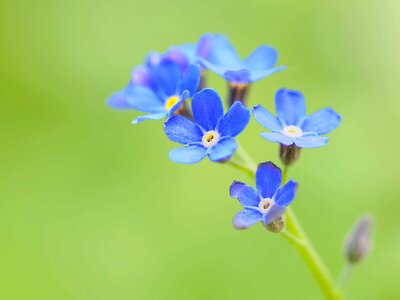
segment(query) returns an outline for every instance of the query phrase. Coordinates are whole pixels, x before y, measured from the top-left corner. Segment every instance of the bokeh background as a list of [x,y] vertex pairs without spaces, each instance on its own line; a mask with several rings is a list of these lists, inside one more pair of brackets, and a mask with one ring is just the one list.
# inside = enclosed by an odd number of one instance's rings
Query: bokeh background
[[[343,266],[342,244],[344,237],[356,219],[365,212],[372,213],[376,222],[374,253],[354,271],[349,290],[349,299],[400,299],[400,234],[399,142],[400,100],[398,90],[400,74],[400,1],[377,0],[329,1],[260,0],[238,1],[153,1],[123,0],[109,1],[1,0],[0,5],[0,140],[0,298],[6,300],[25,299],[114,299],[322,299],[321,294],[301,259],[291,246],[278,235],[269,234],[260,225],[243,232],[232,230],[231,218],[241,206],[227,192],[233,179],[250,180],[230,167],[205,161],[195,166],[173,164],[168,158],[168,151],[175,146],[163,135],[163,122],[149,122],[134,126],[129,123],[137,113],[114,111],[105,105],[106,98],[127,83],[132,66],[140,64],[149,50],[165,51],[169,46],[196,41],[203,32],[226,33],[243,57],[260,44],[272,45],[280,51],[279,63],[289,66],[286,70],[255,84],[251,91],[251,105],[260,103],[273,110],[273,95],[278,88],[287,87],[304,91],[310,112],[330,105],[343,115],[343,124],[333,133],[328,147],[303,151],[301,159],[289,173],[301,183],[294,207],[309,236],[336,277]],[[259,138],[262,128],[252,119],[250,126],[239,139],[256,161],[278,160],[277,146]],[[211,74],[210,85],[226,95],[224,81]]]

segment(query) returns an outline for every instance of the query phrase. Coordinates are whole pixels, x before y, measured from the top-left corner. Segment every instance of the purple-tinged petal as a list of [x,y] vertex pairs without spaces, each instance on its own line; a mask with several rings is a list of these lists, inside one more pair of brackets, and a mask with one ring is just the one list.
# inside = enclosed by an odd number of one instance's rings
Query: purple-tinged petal
[[134,85],[138,85],[142,86],[151,87],[153,83],[149,74],[148,68],[147,68],[144,66],[138,66],[132,71],[131,76],[130,84]]
[[165,118],[167,116],[167,112],[162,112],[158,113],[155,113],[143,116],[140,116],[138,117],[134,120],[131,123],[135,125],[144,121],[149,120],[159,120]]
[[292,202],[295,197],[298,185],[294,180],[290,180],[281,188],[280,188],[275,196],[275,200],[274,198],[276,204],[282,207],[286,207],[287,206]]
[[304,137],[296,138],[295,141],[296,146],[302,148],[315,148],[325,146],[327,142],[329,139],[329,137],[311,136],[302,136]]
[[262,216],[262,223],[263,221],[264,225],[268,225],[270,223],[275,221],[281,216],[285,213],[286,208],[284,207],[279,206],[275,204],[271,208],[267,213]]
[[251,82],[251,73],[246,69],[240,69],[238,70],[230,70],[225,72],[223,77],[224,77],[226,81],[233,83],[247,83]]
[[236,101],[230,108],[226,114],[219,120],[218,127],[218,131],[222,137],[228,136],[230,137],[234,137],[241,133],[245,128],[248,124],[250,120],[250,110],[245,107],[240,101]]
[[217,162],[226,160],[227,159],[231,157],[235,151],[237,147],[237,145],[236,141],[232,138],[225,138],[227,139],[223,139],[220,141],[215,145],[209,149],[209,153],[208,155],[211,161]]
[[338,127],[341,121],[340,115],[331,108],[325,108],[314,113],[306,117],[303,122],[302,127],[303,131],[314,132],[320,134],[325,134],[330,132]]
[[245,229],[258,222],[262,220],[262,215],[259,211],[251,209],[245,209],[236,214],[236,215],[233,220],[233,224],[236,229]]
[[189,44],[185,44],[178,46],[173,46],[170,48],[172,51],[176,51],[181,53],[186,57],[187,61],[187,63],[189,63],[193,64],[198,62],[197,53],[197,46],[196,44],[188,43]]
[[124,91],[120,91],[115,93],[109,98],[109,99],[107,102],[110,107],[117,109],[133,109],[133,108],[127,101],[127,99]]
[[198,126],[188,119],[180,115],[176,115],[167,120],[164,125],[164,129],[167,136],[171,141],[177,142],[181,144],[189,144],[195,142],[201,141],[202,137],[202,132]]
[[256,173],[256,183],[257,189],[263,198],[271,198],[276,192],[280,186],[282,181],[282,173],[281,169],[276,166],[276,165],[269,161],[269,162],[259,164]]
[[251,187],[243,183],[238,181],[235,181],[231,184],[230,189],[230,196],[233,198],[237,198],[242,206],[249,206],[258,207],[260,200],[260,199],[257,192]]
[[301,118],[305,116],[305,101],[303,96],[301,92],[287,89],[280,89],[276,94],[275,101],[277,116],[285,121],[287,125],[297,125],[301,119]]
[[261,46],[257,48],[245,59],[244,63],[247,69],[251,72],[258,71],[262,71],[270,69],[275,65],[277,61],[278,55],[277,51],[273,48],[268,46]]
[[129,85],[124,91],[128,104],[133,108],[140,111],[153,113],[165,111],[164,106],[160,98],[158,98],[156,94],[150,89],[146,87],[142,86],[135,86]]
[[177,163],[192,164],[196,163],[202,160],[207,154],[207,150],[205,147],[198,145],[192,145],[186,147],[176,148],[170,151],[169,156],[171,160]]
[[282,128],[279,121],[268,111],[262,106],[260,105],[256,105],[253,110],[253,113],[255,118],[258,123],[264,127],[273,131],[281,130]]
[[270,132],[266,133],[261,133],[260,135],[267,140],[271,142],[276,142],[286,146],[292,145],[294,143],[294,139],[288,137],[278,132]]
[[215,130],[219,120],[223,114],[223,107],[222,102],[218,94],[212,89],[207,88],[202,90],[194,95],[192,102],[192,107],[194,119],[203,129],[207,131],[211,130]]

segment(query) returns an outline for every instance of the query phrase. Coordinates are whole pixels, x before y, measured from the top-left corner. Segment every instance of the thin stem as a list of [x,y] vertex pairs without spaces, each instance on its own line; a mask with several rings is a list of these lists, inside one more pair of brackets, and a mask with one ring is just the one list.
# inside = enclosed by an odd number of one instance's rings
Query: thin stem
[[350,279],[353,269],[353,265],[349,263],[347,263],[343,268],[339,277],[337,281],[342,293],[343,293]]
[[247,173],[250,177],[254,177],[254,173],[252,169],[249,168],[245,165],[239,163],[232,160],[228,160],[230,161],[227,161],[227,164],[231,166],[240,171]]

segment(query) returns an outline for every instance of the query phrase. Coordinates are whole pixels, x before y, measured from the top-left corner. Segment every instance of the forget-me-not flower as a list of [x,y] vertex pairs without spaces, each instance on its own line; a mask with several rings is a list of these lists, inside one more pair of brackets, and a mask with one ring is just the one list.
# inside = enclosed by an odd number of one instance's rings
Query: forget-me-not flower
[[250,111],[239,102],[233,104],[225,115],[223,113],[223,106],[219,95],[212,89],[204,89],[193,96],[192,107],[194,122],[182,116],[178,115],[174,116],[165,122],[165,132],[169,139],[175,142],[188,145],[184,147],[173,149],[169,154],[170,159],[178,163],[194,164],[200,161],[208,155],[209,159],[216,162],[224,161],[232,156],[237,147],[234,137],[240,134],[247,125],[250,119]]
[[146,66],[140,66],[133,71],[131,81],[124,90],[113,95],[109,101],[109,105],[115,108],[126,108],[133,109],[148,113],[148,115],[138,117],[131,123],[136,124],[145,120],[156,120],[171,116],[179,111],[182,107],[183,101],[195,93],[199,84],[200,76],[200,71],[198,66],[191,64],[184,68],[174,60],[166,58],[159,62],[152,62],[150,56]]
[[337,128],[341,121],[340,115],[330,108],[325,108],[310,115],[306,115],[305,101],[301,92],[287,89],[281,89],[277,91],[275,98],[276,117],[260,105],[254,106],[254,116],[258,123],[273,132],[263,133],[260,135],[271,142],[277,142],[285,146],[295,145],[300,148],[307,148],[320,147],[325,145],[329,139],[328,137],[320,136],[328,133]]
[[286,208],[293,200],[295,196],[297,188],[297,183],[292,180],[288,181],[283,187],[279,188],[282,183],[282,170],[271,162],[267,162],[259,164],[256,174],[256,190],[239,181],[234,181],[230,188],[230,196],[238,199],[244,210],[240,211],[234,218],[233,223],[237,229],[245,229],[261,220],[265,226],[278,219],[285,212]]
[[201,55],[200,60],[203,65],[208,69],[226,79],[228,82],[236,84],[247,84],[261,79],[284,68],[283,66],[279,67],[274,67],[277,61],[278,55],[277,51],[271,47],[263,45],[254,50],[245,60],[241,60],[238,54],[225,36],[218,34],[204,34],[198,43]]

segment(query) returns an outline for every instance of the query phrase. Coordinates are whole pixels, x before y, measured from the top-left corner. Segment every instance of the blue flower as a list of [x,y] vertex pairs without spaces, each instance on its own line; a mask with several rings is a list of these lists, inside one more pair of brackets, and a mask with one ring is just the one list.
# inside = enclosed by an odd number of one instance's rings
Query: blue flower
[[174,116],[165,122],[165,132],[169,139],[188,146],[174,149],[169,154],[170,159],[178,163],[192,164],[201,161],[207,154],[211,161],[218,162],[223,161],[231,157],[238,146],[234,138],[242,132],[247,125],[250,119],[250,111],[239,102],[236,102],[224,116],[223,113],[223,106],[219,96],[213,89],[204,89],[193,96],[192,104],[193,115],[195,123],[188,119],[179,115]]
[[200,77],[200,71],[198,66],[190,64],[185,68],[176,62],[166,57],[159,61],[158,58],[154,58],[150,55],[145,66],[140,66],[134,69],[131,80],[127,87],[122,91],[115,93],[108,102],[111,107],[123,109],[133,109],[148,113],[148,115],[139,117],[132,122],[134,124],[151,119],[156,120],[171,116],[183,108],[183,102],[197,91]]
[[200,40],[198,44],[200,49],[200,61],[204,66],[227,80],[228,82],[238,84],[247,84],[261,79],[284,68],[283,66],[279,67],[274,67],[277,61],[278,54],[276,50],[268,46],[260,46],[243,61],[241,59],[231,44],[230,44],[225,36],[217,34],[205,34]]
[[240,211],[234,218],[233,223],[237,229],[245,229],[261,220],[265,226],[278,219],[285,212],[286,208],[293,200],[295,196],[298,184],[292,180],[288,181],[283,187],[279,188],[282,183],[282,170],[271,162],[267,162],[259,165],[256,174],[256,183],[257,191],[243,183],[235,180],[230,187],[230,197],[238,199],[244,210]]
[[305,101],[301,92],[287,89],[281,89],[276,92],[275,102],[277,118],[260,105],[254,106],[254,116],[258,123],[273,132],[263,133],[260,135],[271,142],[277,142],[285,146],[295,145],[300,148],[311,148],[324,146],[330,138],[321,136],[330,132],[339,126],[341,119],[340,115],[330,108],[325,108],[307,116],[306,114]]

